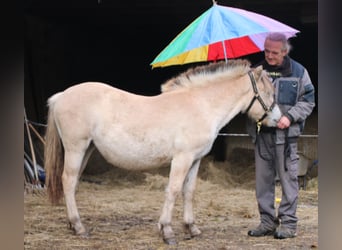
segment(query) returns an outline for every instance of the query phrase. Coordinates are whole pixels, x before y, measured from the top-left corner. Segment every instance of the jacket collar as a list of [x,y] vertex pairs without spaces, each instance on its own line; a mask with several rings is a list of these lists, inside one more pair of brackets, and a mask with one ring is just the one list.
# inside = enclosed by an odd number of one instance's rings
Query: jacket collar
[[266,60],[262,60],[261,64],[268,74],[273,80],[280,77],[284,77],[292,75],[291,60],[289,56],[285,56],[283,62],[280,66],[273,66],[268,64]]

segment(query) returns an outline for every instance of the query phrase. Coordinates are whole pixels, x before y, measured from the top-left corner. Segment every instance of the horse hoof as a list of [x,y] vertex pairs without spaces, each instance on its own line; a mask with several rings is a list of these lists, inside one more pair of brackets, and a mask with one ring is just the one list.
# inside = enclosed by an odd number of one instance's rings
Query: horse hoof
[[158,223],[158,227],[160,231],[159,231],[163,239],[164,243],[165,243],[169,245],[176,245],[177,243],[175,236],[171,227],[169,224],[164,224]]
[[177,242],[175,238],[171,238],[165,239],[166,238],[162,239],[165,241],[163,242],[169,245],[177,245]]
[[76,235],[83,239],[88,239],[90,236],[90,234],[87,230],[86,232],[76,233],[75,231],[75,235]]
[[86,233],[85,233],[78,235],[81,237],[79,238],[85,239],[89,239],[90,235],[87,231]]
[[83,229],[84,230],[80,230],[78,231],[74,230],[75,235],[81,237],[79,238],[88,239],[90,236],[90,232],[89,230]]
[[191,240],[192,238],[191,234],[187,233],[186,233],[183,238],[185,240]]
[[191,229],[191,235],[192,237],[199,236],[201,233],[201,231],[195,226],[194,225]]
[[184,230],[185,234],[184,239],[190,239],[201,234],[201,232],[195,224],[185,224],[184,226]]

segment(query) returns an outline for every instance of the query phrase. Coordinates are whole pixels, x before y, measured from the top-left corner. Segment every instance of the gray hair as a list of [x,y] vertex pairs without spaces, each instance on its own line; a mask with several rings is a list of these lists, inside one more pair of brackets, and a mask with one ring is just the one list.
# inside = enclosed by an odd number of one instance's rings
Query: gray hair
[[268,40],[280,42],[283,44],[283,50],[284,50],[288,53],[289,53],[292,47],[285,35],[286,34],[275,32],[273,33],[269,33],[266,38],[266,41],[268,38]]

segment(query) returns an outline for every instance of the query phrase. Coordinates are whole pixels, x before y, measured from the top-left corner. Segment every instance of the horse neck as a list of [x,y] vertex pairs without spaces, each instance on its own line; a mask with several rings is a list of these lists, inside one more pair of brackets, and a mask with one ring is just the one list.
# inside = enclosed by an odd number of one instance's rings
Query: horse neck
[[240,112],[246,109],[253,97],[253,93],[252,88],[249,77],[247,74],[237,79],[232,79],[211,84],[205,85],[205,91],[202,91],[203,99],[207,102],[208,108],[210,108],[211,112],[208,112],[208,119],[216,120],[217,124],[217,129],[219,130],[223,127]]

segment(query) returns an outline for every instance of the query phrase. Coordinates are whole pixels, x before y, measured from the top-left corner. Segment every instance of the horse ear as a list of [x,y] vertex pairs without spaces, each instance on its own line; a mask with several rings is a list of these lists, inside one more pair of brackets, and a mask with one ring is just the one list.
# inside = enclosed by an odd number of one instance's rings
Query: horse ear
[[261,76],[261,74],[263,70],[263,66],[261,65],[257,67],[253,70],[254,72],[254,76],[256,80],[257,82]]

